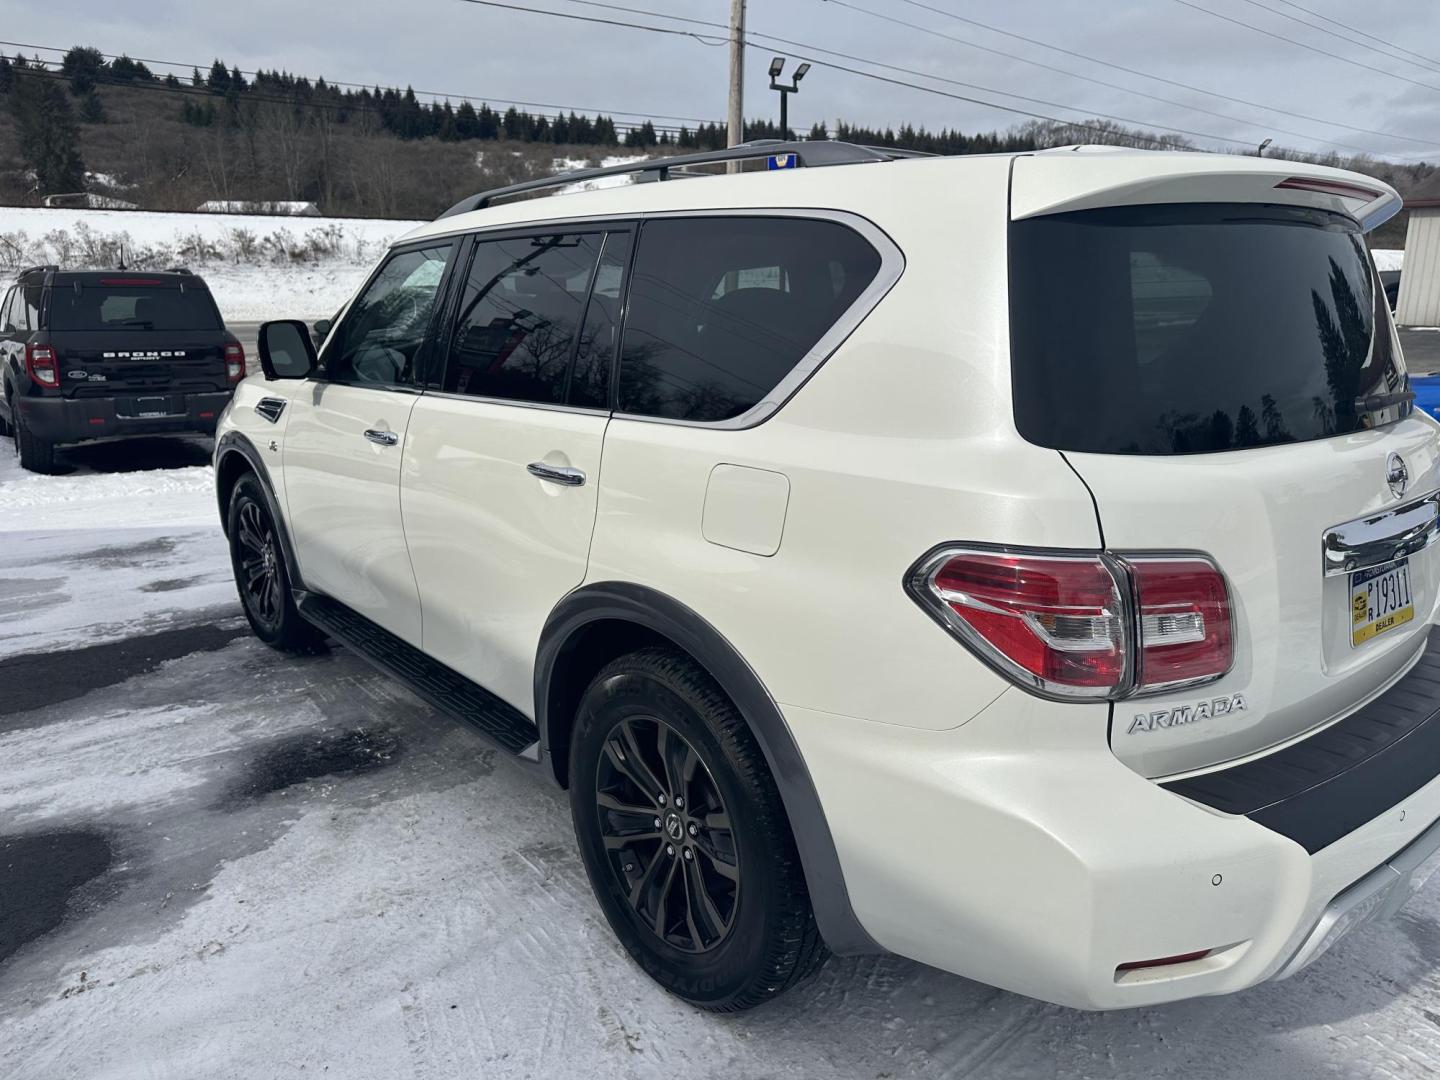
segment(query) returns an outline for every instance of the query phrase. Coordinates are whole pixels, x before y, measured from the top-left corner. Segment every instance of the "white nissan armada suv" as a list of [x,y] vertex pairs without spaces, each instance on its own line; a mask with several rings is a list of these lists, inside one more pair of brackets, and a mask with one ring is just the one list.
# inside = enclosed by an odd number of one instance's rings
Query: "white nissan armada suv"
[[[1401,906],[1440,859],[1440,637],[1430,637],[1440,599],[1440,426],[1414,411],[1395,330],[1362,235],[1398,209],[1397,193],[1369,177],[1280,160],[1090,148],[940,160],[821,142],[749,147],[563,176],[473,196],[396,243],[316,348],[304,323],[272,322],[261,330],[261,375],[243,381],[219,428],[217,492],[245,612],[262,641],[298,651],[335,638],[569,791],[577,841],[601,910],[630,955],[665,988],[705,1009],[741,1010],[786,991],[832,953],[889,951],[1024,995],[1102,1010],[1229,992],[1299,972],[1349,930]],[[793,153],[801,168],[696,177],[702,166]],[[572,194],[554,189],[618,170],[641,182]]]

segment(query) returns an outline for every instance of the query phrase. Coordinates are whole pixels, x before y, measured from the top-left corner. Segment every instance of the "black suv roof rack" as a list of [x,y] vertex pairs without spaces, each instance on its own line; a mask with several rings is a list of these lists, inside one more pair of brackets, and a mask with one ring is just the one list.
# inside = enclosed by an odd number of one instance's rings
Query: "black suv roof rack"
[[193,276],[193,272],[189,267],[178,265],[166,268],[165,272]]
[[577,170],[493,189],[468,196],[441,214],[437,220],[490,206],[497,200],[524,193],[563,186],[600,177],[636,173],[636,182],[672,180],[671,170],[711,164],[750,160],[773,156],[794,155],[798,166],[813,167],[882,162],[903,158],[935,156],[919,152],[825,140],[789,141],[775,140],[756,140],[727,149],[655,158],[630,164]]
[[17,277],[22,277],[29,274],[36,273],[58,272],[59,268],[58,264],[44,264],[25,268],[19,271]]

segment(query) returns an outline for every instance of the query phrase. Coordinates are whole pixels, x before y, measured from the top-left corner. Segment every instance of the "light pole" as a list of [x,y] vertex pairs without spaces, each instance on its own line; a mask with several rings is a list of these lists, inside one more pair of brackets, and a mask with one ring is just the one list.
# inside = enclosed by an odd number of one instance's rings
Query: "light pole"
[[1266,149],[1273,141],[1273,139],[1267,137],[1264,141],[1259,144],[1256,157],[1263,157]]
[[785,58],[776,56],[772,60],[769,68],[770,88],[780,93],[780,139],[788,138],[788,95],[798,92],[799,84],[811,67],[808,62],[802,63],[797,67],[789,86],[777,82],[785,66]]

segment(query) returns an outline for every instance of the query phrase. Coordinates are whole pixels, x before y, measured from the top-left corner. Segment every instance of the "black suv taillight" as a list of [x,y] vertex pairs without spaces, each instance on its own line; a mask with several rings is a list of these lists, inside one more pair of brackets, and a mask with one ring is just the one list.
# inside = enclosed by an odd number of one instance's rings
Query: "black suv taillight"
[[956,546],[942,548],[921,559],[907,580],[910,593],[931,615],[988,664],[1018,684],[1045,697],[1069,700],[1108,700],[1175,689],[1218,679],[1230,669],[1234,653],[1228,589],[1214,562],[1201,555],[1164,555],[1002,550]]
[[238,343],[232,342],[226,344],[224,350],[227,382],[237,383],[245,378],[246,373],[244,348]]
[[33,382],[45,388],[54,388],[59,386],[59,374],[57,357],[54,348],[48,345],[26,344],[25,349],[25,370]]

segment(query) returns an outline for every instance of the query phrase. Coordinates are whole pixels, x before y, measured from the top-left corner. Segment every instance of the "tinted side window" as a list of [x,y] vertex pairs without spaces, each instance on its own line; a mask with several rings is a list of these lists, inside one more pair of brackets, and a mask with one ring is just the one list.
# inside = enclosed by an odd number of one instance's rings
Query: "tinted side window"
[[324,361],[330,380],[367,385],[407,385],[414,380],[417,360],[425,340],[445,266],[453,245],[448,242],[437,246],[397,253],[391,257],[346,314],[344,319],[327,341]]
[[39,284],[21,287],[18,293],[20,301],[17,305],[17,313],[22,317],[24,321],[17,320],[17,325],[23,330],[36,330],[40,328],[40,310],[45,286]]
[[17,290],[13,286],[6,294],[3,302],[0,306],[0,330],[4,330],[16,323],[12,310],[13,303]]
[[564,403],[576,340],[604,237],[603,233],[535,236],[477,242],[466,284],[443,386],[446,392],[556,404]]
[[698,421],[718,421],[738,416],[763,400],[849,308],[880,271],[881,258],[874,248],[853,230],[836,222],[785,218],[704,218],[655,220],[644,225],[635,262],[622,350],[618,408],[619,412]]

